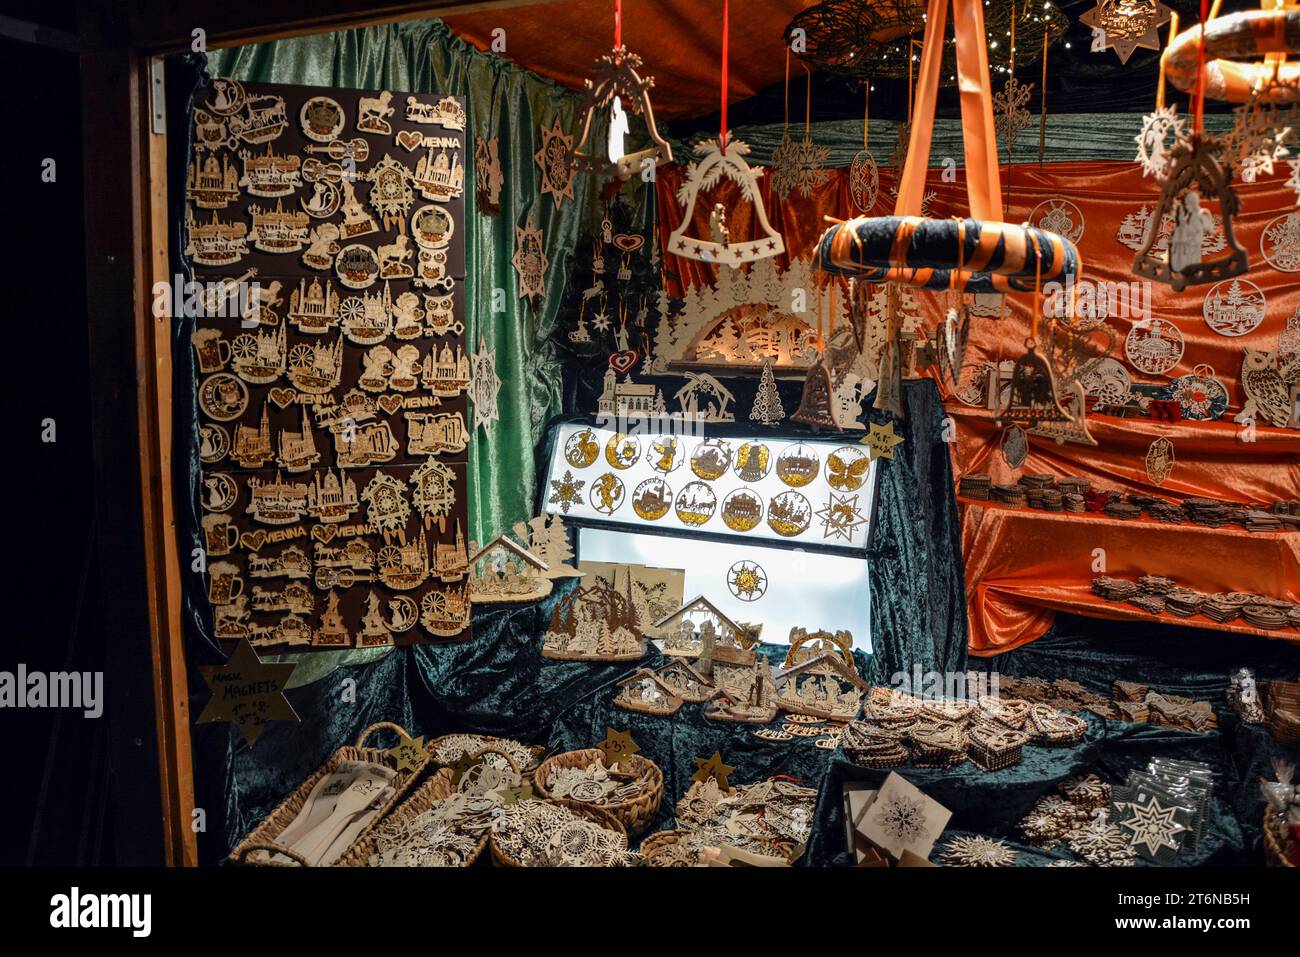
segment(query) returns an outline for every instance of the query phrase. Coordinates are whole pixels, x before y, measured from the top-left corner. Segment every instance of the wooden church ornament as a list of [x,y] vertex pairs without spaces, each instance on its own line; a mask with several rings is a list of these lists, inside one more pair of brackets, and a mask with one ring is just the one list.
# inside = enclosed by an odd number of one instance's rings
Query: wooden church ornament
[[[624,181],[643,171],[672,161],[671,147],[657,130],[649,94],[655,79],[639,75],[642,59],[617,42],[611,53],[601,56],[593,66],[594,78],[584,79],[583,122],[577,143],[571,150],[571,164],[575,171],[603,177],[615,177]],[[633,152],[624,152],[623,139],[627,132],[627,112],[642,116],[652,143],[644,148]],[[610,110],[607,138],[603,152],[587,148],[597,113]]]
[[[1235,237],[1234,218],[1240,211],[1240,202],[1230,183],[1231,170],[1219,161],[1220,144],[1202,133],[1193,133],[1188,140],[1173,146],[1164,177],[1159,180],[1161,192],[1156,210],[1148,222],[1145,240],[1134,261],[1133,272],[1138,276],[1167,284],[1179,293],[1187,286],[1217,282],[1245,273],[1249,267],[1248,253]],[[1202,200],[1210,196],[1219,202],[1228,253],[1216,259],[1203,260],[1202,237],[1213,225],[1210,213],[1202,207]],[[1152,251],[1162,236],[1160,226],[1169,214],[1174,218],[1174,231],[1168,242],[1167,259]]]
[[[706,139],[695,145],[693,151],[698,158],[688,163],[685,180],[677,193],[678,202],[685,207],[680,225],[669,235],[669,250],[679,257],[737,267],[744,263],[781,255],[785,252],[784,239],[771,227],[757,184],[764,170],[751,168],[745,159],[750,151],[749,145],[727,134],[724,145],[714,138]],[[756,221],[762,234],[756,241],[733,241],[725,227],[725,207],[716,203],[711,222],[711,233],[708,239],[687,236],[687,231],[693,222],[695,207],[700,193],[712,190],[725,176],[739,187],[742,198],[752,204]]]

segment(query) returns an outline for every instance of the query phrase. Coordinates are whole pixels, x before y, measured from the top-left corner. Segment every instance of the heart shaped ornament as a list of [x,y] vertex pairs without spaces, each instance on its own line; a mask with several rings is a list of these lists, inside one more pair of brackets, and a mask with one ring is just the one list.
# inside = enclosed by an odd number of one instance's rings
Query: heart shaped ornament
[[242,533],[240,537],[240,545],[245,549],[251,552],[255,552],[259,550],[265,542],[267,533],[263,530]]
[[397,412],[403,406],[404,400],[402,396],[389,394],[380,396],[376,401],[378,408],[390,416]]
[[272,388],[268,394],[270,399],[279,409],[283,410],[293,403],[297,394],[295,390],[290,388]]
[[636,350],[629,350],[610,354],[609,367],[620,375],[625,375],[634,368],[638,360],[638,354]]
[[616,234],[613,238],[614,243],[622,252],[630,254],[634,253],[642,248],[645,240],[644,236],[637,234]]
[[335,537],[337,533],[337,527],[333,525],[314,525],[311,529],[311,537],[315,540],[324,544],[329,544]]
[[409,151],[413,151],[423,145],[423,135],[421,131],[402,130],[396,136],[396,144]]

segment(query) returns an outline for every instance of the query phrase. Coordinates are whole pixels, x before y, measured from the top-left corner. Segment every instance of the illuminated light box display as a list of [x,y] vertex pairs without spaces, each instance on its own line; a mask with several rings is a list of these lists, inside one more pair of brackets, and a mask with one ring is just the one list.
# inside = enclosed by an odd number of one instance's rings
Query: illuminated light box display
[[793,627],[851,631],[855,646],[869,651],[869,584],[865,554],[871,525],[876,470],[862,446],[789,434],[757,436],[702,434],[619,433],[613,429],[572,422],[555,426],[542,503],[546,511],[563,515],[577,530],[579,559],[683,570],[685,596],[702,595],[735,621],[761,625],[764,642],[785,643]]

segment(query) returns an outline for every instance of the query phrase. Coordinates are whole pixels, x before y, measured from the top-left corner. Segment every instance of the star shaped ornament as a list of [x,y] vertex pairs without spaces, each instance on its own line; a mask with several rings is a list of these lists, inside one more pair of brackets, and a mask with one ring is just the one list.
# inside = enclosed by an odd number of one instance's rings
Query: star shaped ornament
[[244,638],[224,665],[202,666],[199,671],[213,693],[196,723],[229,722],[235,724],[251,750],[263,731],[271,721],[300,721],[283,692],[294,669],[295,664],[263,664],[248,641]]
[[696,757],[697,770],[692,777],[693,781],[704,783],[712,779],[716,781],[719,788],[725,790],[729,787],[728,781],[729,775],[735,768],[724,763],[719,752],[715,751],[713,755],[707,759]]
[[557,208],[566,198],[574,199],[572,161],[573,137],[566,135],[557,114],[550,128],[542,127],[540,133],[542,144],[533,156],[541,171],[540,193],[551,193]]
[[1130,802],[1116,805],[1131,816],[1118,822],[1121,827],[1131,832],[1130,845],[1145,856],[1153,859],[1165,847],[1177,852],[1181,846],[1182,839],[1175,840],[1175,836],[1189,830],[1176,819],[1182,809],[1176,806],[1164,806],[1156,797],[1150,797],[1145,804]]
[[531,800],[536,796],[533,787],[526,783],[501,788],[494,792],[501,796],[503,806],[508,807],[525,800]]
[[1160,50],[1159,28],[1170,21],[1172,10],[1157,0],[1098,0],[1098,6],[1081,14],[1079,19],[1096,33],[1100,31],[1105,36],[1103,49],[1112,48],[1122,63],[1126,63],[1136,48]]
[[405,770],[418,771],[427,762],[428,757],[424,750],[424,737],[411,738],[405,735],[400,735],[398,744],[387,752],[395,758],[397,770]]
[[894,424],[891,419],[884,427],[874,421],[870,426],[869,435],[859,441],[868,447],[869,456],[872,463],[878,458],[893,459],[895,447],[903,442],[904,438],[894,433]]
[[605,739],[597,745],[603,756],[605,766],[612,769],[623,759],[640,751],[639,747],[632,738],[629,731],[620,731],[607,727],[607,734]]
[[471,381],[469,392],[473,404],[474,428],[481,426],[490,434],[493,424],[499,419],[498,396],[502,383],[495,371],[495,348],[489,349],[482,335],[479,341],[479,351],[470,353]]

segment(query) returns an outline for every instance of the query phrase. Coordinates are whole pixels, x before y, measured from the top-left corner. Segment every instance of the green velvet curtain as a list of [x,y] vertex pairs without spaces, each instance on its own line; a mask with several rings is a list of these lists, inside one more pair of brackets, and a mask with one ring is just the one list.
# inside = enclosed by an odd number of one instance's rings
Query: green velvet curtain
[[[540,130],[558,115],[563,129],[572,131],[580,124],[577,94],[458,39],[441,21],[427,20],[368,27],[212,52],[208,72],[245,81],[463,95],[468,100],[469,136],[498,136],[503,180],[499,216],[468,215],[466,299],[468,338],[477,349],[480,338],[496,350],[500,419],[489,434],[478,429],[469,451],[470,534],[482,543],[533,513],[534,447],[547,420],[560,410],[561,368],[551,337],[557,320],[571,257],[596,205],[599,182],[585,175],[574,178],[574,197],[559,204],[539,191],[540,170],[533,157],[541,144]],[[543,231],[548,262],[546,294],[535,307],[519,297],[512,263],[516,227],[530,216]],[[471,184],[477,177],[472,148],[465,158]]]

